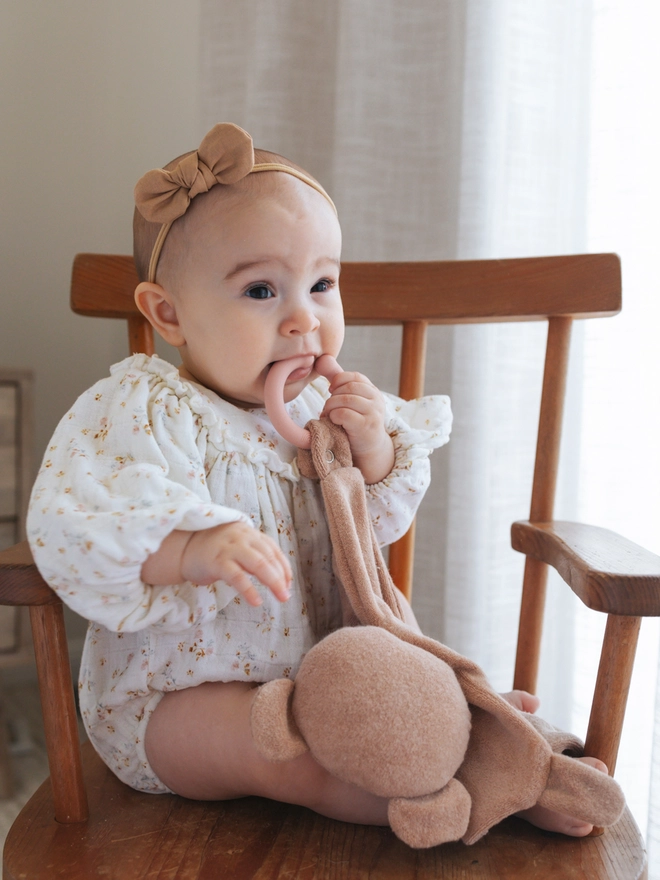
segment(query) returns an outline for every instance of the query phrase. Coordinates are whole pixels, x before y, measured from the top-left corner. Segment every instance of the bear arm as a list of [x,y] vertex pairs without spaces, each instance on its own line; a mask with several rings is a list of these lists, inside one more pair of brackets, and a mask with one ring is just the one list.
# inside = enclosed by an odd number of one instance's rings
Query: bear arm
[[259,687],[252,703],[250,718],[250,723],[254,744],[260,755],[270,761],[279,762],[291,760],[308,751],[308,747],[293,718],[291,706],[291,700],[294,689],[294,682],[288,679],[276,679]]
[[435,793],[414,798],[392,798],[388,806],[388,820],[393,831],[402,841],[414,848],[425,848],[460,839],[467,831],[471,807],[471,800],[468,791],[457,779],[452,778],[444,788]]
[[594,825],[606,827],[616,823],[622,814],[625,804],[623,792],[617,782],[611,777],[580,761],[561,754],[553,754],[546,788],[537,803],[549,809],[566,814]]

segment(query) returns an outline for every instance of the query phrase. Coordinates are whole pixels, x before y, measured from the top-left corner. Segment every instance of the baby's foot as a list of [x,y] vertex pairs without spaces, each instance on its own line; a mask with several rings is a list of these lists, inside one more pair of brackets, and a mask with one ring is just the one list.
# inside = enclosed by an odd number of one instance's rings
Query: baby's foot
[[[581,837],[588,835],[593,830],[593,825],[565,814],[555,812],[537,804],[532,808],[518,812],[516,815],[544,830],[565,834],[570,836]],[[608,772],[606,765],[598,759],[590,757],[585,757],[577,759],[604,773]]]
[[532,714],[536,712],[541,702],[538,697],[522,690],[514,690],[500,695],[518,710]]

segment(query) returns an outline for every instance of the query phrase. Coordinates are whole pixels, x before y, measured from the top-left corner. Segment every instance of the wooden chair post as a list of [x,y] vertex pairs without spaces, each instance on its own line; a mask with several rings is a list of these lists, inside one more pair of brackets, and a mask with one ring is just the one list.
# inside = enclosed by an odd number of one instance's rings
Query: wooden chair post
[[585,754],[602,760],[608,767],[610,775],[614,774],[641,622],[641,617],[609,614],[606,627],[585,744]]
[[144,353],[151,356],[154,352],[154,341],[153,328],[146,318],[140,314],[128,316],[129,354]]
[[[610,614],[607,621],[585,743],[585,755],[600,759],[607,765],[610,776],[614,776],[637,645],[642,617],[628,617]],[[590,836],[597,837],[603,833],[603,828],[595,826]]]
[[30,606],[30,611],[46,741],[56,821],[67,824],[87,821],[88,816],[88,804],[84,785],[77,723],[62,603]]
[[[409,400],[423,395],[426,364],[427,336],[428,321],[403,321],[403,328],[399,390],[399,397]],[[415,521],[413,521],[407,533],[390,546],[388,565],[393,581],[410,602],[411,596],[414,561]]]
[[[530,514],[530,522],[547,522],[552,520],[558,467],[572,320],[569,316],[549,317],[547,343]],[[513,687],[535,693],[537,682],[548,570],[546,564],[528,555],[525,563],[515,670]]]

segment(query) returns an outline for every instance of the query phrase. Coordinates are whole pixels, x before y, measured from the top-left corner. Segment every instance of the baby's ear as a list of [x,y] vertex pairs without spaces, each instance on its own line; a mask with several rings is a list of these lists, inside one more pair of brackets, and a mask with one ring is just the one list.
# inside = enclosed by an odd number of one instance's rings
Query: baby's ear
[[613,778],[578,760],[562,754],[553,754],[546,789],[538,800],[539,804],[552,810],[567,814],[588,823],[605,827],[615,824],[620,817],[625,806],[625,800],[621,788]]
[[459,840],[466,833],[469,821],[471,808],[471,798],[464,786],[453,777],[444,788],[435,793],[414,798],[392,798],[388,806],[388,820],[392,829],[399,839],[414,848],[427,848],[447,842]]
[[253,700],[250,719],[252,735],[257,751],[266,759],[272,761],[288,761],[308,751],[308,747],[293,718],[291,703],[295,685],[293,681],[286,679],[277,679],[262,685],[258,690]]
[[136,288],[134,296],[137,307],[163,339],[175,347],[180,347],[185,341],[178,319],[174,301],[170,293],[160,285],[153,282],[141,282]]

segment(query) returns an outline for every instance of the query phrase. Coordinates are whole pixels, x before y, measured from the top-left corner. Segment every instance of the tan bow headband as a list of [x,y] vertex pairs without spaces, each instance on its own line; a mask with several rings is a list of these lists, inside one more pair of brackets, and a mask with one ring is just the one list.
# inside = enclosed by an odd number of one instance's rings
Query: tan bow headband
[[151,254],[148,275],[149,282],[155,281],[156,269],[165,240],[174,221],[185,213],[192,199],[199,194],[207,192],[218,183],[227,185],[235,183],[251,173],[267,171],[279,171],[288,173],[306,183],[326,198],[336,213],[336,207],[324,189],[314,180],[302,171],[287,165],[274,162],[255,164],[252,137],[237,125],[230,123],[219,123],[214,126],[203,139],[198,149],[185,157],[172,170],[156,169],[147,172],[136,184],[134,192],[137,209],[146,221],[162,224]]

